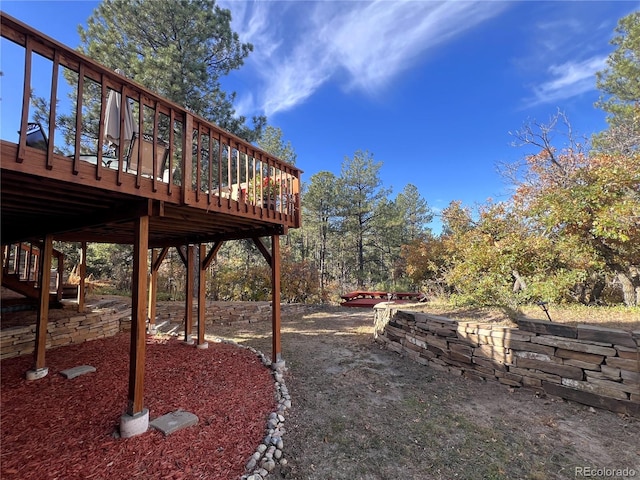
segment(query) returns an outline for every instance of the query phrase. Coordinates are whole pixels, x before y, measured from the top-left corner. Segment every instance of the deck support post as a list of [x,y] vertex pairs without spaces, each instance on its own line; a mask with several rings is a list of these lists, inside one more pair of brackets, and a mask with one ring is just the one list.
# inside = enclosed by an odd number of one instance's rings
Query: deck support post
[[156,313],[157,291],[157,285],[158,273],[160,266],[168,252],[168,247],[164,247],[159,253],[154,249],[152,248],[151,267],[148,302],[148,332],[152,334],[156,334],[156,327],[155,323]]
[[281,356],[281,312],[280,303],[281,299],[280,290],[280,279],[281,275],[280,260],[280,239],[279,235],[271,235],[272,250],[270,253],[259,237],[252,237],[253,241],[271,268],[272,294],[272,367],[277,370],[283,369],[285,363]]
[[194,245],[187,245],[186,260],[186,274],[185,323],[185,342],[191,344],[195,343],[191,337],[193,325],[193,303],[194,281],[195,247]]
[[206,251],[206,245],[201,243],[199,246],[198,267],[199,274],[198,291],[198,319],[197,348],[202,349],[208,348],[208,344],[205,340],[205,324],[206,302],[206,272],[207,266],[205,261]]
[[132,318],[130,348],[130,358],[128,404],[127,413],[121,416],[120,433],[123,438],[127,438],[146,432],[149,421],[149,411],[143,407],[146,337],[146,295],[148,263],[148,250],[149,216],[143,216],[135,220],[135,237],[133,249],[132,309]]
[[83,313],[85,309],[85,292],[86,284],[85,280],[86,274],[87,243],[88,242],[81,242],[80,255],[80,260],[78,268],[78,273],[79,279],[77,295],[78,311],[79,313]]
[[45,365],[45,358],[50,296],[50,281],[53,247],[53,237],[48,233],[43,240],[43,248],[40,254],[40,262],[38,275],[39,293],[39,304],[37,314],[37,318],[34,357],[34,368],[26,373],[27,380],[35,380],[45,377],[48,373],[48,369]]
[[208,253],[206,251],[206,245],[200,243],[199,257],[198,261],[199,269],[199,281],[198,304],[198,339],[197,348],[208,348],[208,343],[204,340],[206,323],[205,317],[206,311],[206,271],[209,267],[211,263],[216,257],[224,241],[217,241]]
[[157,264],[158,253],[156,249],[151,249],[151,266],[149,278],[148,303],[147,311],[148,313],[148,324],[147,331],[152,334],[156,333],[155,319],[156,315],[157,276],[158,270],[153,268]]
[[272,357],[273,367],[277,369],[282,368],[284,365],[281,355],[281,311],[280,304],[281,298],[280,285],[281,281],[280,256],[280,239],[279,235],[272,235],[271,239],[272,241],[271,264],[272,276],[271,275],[272,285]]

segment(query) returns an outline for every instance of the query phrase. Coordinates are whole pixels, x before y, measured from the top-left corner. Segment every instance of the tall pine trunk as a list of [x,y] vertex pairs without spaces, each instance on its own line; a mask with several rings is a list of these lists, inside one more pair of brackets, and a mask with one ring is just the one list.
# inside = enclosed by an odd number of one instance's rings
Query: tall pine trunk
[[638,277],[633,277],[625,272],[617,272],[616,278],[621,283],[625,306],[636,306],[640,305],[640,282]]

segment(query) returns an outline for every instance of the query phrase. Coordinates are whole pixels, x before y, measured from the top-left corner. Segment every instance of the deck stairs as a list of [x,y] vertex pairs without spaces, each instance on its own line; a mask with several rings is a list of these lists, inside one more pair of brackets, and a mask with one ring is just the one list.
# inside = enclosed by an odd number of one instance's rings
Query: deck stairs
[[173,320],[167,319],[169,320],[163,320],[155,324],[156,332],[158,334],[168,335],[175,336],[179,336],[184,334],[184,322],[176,322],[174,318]]
[[[18,295],[2,296],[2,308],[15,308],[21,305],[32,305],[38,302],[40,297],[40,287],[37,280],[39,275],[40,255],[41,250],[39,245],[25,242],[8,245],[3,245],[2,268],[2,286]],[[52,254],[53,262],[49,281],[50,307],[59,307],[63,292],[62,275],[64,260],[64,254],[54,249]]]

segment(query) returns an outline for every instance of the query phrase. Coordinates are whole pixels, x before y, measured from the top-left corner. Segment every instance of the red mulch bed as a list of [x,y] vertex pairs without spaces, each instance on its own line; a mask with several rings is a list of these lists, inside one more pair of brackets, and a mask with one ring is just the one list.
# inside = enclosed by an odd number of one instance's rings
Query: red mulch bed
[[[48,377],[28,383],[23,376],[33,363],[33,356],[6,359],[1,362],[1,447],[0,478],[25,480],[64,479],[232,479],[244,475],[244,466],[263,438],[269,413],[275,410],[274,382],[270,372],[254,353],[229,344],[210,343],[209,348],[200,350],[176,340],[147,340],[144,406],[150,410],[150,420],[178,409],[183,409],[197,415],[200,423],[166,436],[152,428],[145,434],[127,439],[114,438],[120,419],[127,407],[129,334],[121,334],[114,337],[47,351]],[[80,365],[93,365],[97,371],[69,380],[58,373],[62,370]]]

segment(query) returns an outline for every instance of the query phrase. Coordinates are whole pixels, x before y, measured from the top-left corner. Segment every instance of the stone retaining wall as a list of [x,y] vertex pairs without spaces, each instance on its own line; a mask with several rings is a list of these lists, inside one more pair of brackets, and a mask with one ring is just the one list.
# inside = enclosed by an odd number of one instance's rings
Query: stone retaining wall
[[[127,320],[130,320],[131,310],[129,305],[120,305],[116,307],[109,307],[98,309],[82,314],[72,311],[70,307],[60,310],[51,310],[47,330],[46,349],[67,345],[82,343],[86,341],[113,336],[121,330],[121,324]],[[34,320],[27,325],[4,328],[0,331],[0,359],[34,353],[35,343],[36,321],[36,313],[32,312],[30,316]]]
[[[271,303],[267,301],[257,302],[235,302],[207,301],[205,313],[205,324],[210,325],[220,323],[226,325],[239,322],[250,323],[271,320]],[[184,321],[185,311],[185,306],[184,302],[158,302],[156,313],[156,325],[166,321],[173,323],[179,323]],[[193,313],[194,326],[197,321],[197,307],[194,306]],[[287,305],[287,309],[291,308]]]
[[[50,310],[46,349],[65,345],[81,343],[90,340],[112,336],[121,331],[130,331],[131,315],[131,306],[125,302],[111,301],[102,306],[84,314],[73,313],[74,305],[69,305],[61,310]],[[206,325],[271,321],[271,302],[207,302],[205,321]],[[4,328],[0,331],[0,359],[33,353],[35,344],[36,312],[29,312],[30,321],[22,322],[29,325]],[[156,314],[156,326],[166,321],[173,323],[184,323],[184,302],[158,302]],[[306,306],[298,304],[283,304],[282,315],[300,313]],[[197,309],[194,308],[194,327],[197,323]]]
[[[271,302],[265,301],[226,302],[220,301],[207,301],[205,313],[205,325],[210,326],[218,324],[225,325],[240,323],[270,322],[272,317]],[[185,315],[184,302],[159,302],[157,306],[155,325],[159,327],[165,322],[184,325]],[[313,307],[305,304],[281,304],[281,316],[297,315]],[[197,307],[194,306],[192,315],[194,328],[197,324]]]
[[631,332],[586,325],[570,326],[545,321],[525,319],[518,321],[518,328],[476,322],[456,321],[445,317],[416,312],[402,311],[387,304],[378,304],[375,309],[375,339],[389,349],[403,354],[424,365],[480,381],[496,381],[512,387],[528,387],[542,390],[548,394],[612,411],[640,416],[640,331]]

